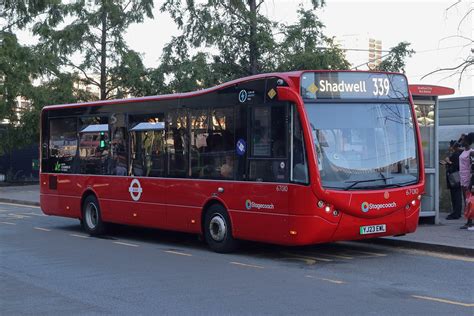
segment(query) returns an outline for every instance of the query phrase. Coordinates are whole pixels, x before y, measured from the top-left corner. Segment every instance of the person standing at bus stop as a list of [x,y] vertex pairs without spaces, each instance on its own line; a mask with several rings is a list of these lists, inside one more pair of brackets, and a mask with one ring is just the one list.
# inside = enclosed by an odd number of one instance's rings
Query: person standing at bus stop
[[448,157],[440,162],[440,164],[445,166],[446,170],[447,186],[450,191],[451,200],[452,208],[452,212],[445,218],[448,220],[453,220],[461,218],[462,204],[462,194],[460,182],[459,169],[459,157],[462,152],[462,150],[459,143],[453,140],[450,143],[449,153],[450,152]]
[[472,227],[473,218],[472,218],[474,214],[470,214],[473,212],[467,212],[469,202],[468,200],[471,196],[470,188],[471,176],[471,159],[470,154],[474,151],[471,147],[473,140],[473,133],[472,133],[463,137],[462,144],[464,146],[464,150],[459,157],[460,181],[463,194],[463,198],[466,204],[466,210],[465,215],[467,219],[467,223],[460,228],[465,229]]

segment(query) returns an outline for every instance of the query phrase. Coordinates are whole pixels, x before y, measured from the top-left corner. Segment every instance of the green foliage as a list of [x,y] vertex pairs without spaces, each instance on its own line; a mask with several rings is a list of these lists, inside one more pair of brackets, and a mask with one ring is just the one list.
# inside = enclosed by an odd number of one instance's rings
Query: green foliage
[[[342,51],[328,38],[321,33],[323,26],[313,11],[324,5],[324,1],[311,0],[312,10],[299,9],[300,18],[296,24],[288,26],[271,21],[260,12],[264,0],[209,0],[198,4],[194,1],[166,0],[160,10],[169,12],[182,32],[179,36],[173,38],[164,50],[161,69],[170,80],[170,91],[186,91],[199,89],[237,78],[263,72],[282,71],[302,69],[346,69],[349,65]],[[283,39],[279,40],[275,34],[283,34]],[[198,52],[191,56],[192,51]]]
[[164,52],[164,65],[171,66],[176,59],[192,61],[189,51],[200,48],[208,57],[206,61],[210,64],[216,62],[222,63],[224,67],[209,67],[223,72],[214,74],[214,78],[220,82],[229,79],[227,69],[232,68],[231,77],[242,76],[268,71],[273,68],[270,52],[275,48],[275,42],[272,32],[277,27],[276,23],[269,20],[259,12],[262,1],[258,3],[254,0],[245,1],[239,0],[210,0],[198,5],[193,1],[188,1],[184,4],[179,0],[167,0],[160,10],[168,11],[182,31],[181,35],[172,39]]
[[[136,88],[122,85],[137,83],[136,78],[131,80],[124,80],[123,69],[130,69],[130,66],[139,67],[135,72],[146,72],[141,62],[137,62],[137,53],[127,47],[123,35],[130,24],[143,22],[145,16],[152,18],[153,0],[100,0],[94,2],[82,0],[58,4],[53,14],[49,14],[48,18],[36,23],[33,29],[34,34],[39,35],[42,45],[62,59],[63,64],[68,66],[80,73],[81,79],[85,84],[95,85],[100,88],[101,94],[100,98],[105,99],[123,96]],[[77,63],[72,61],[72,55],[77,53],[81,55],[81,62]],[[142,86],[136,89],[142,90]]]
[[343,51],[334,43],[333,39],[326,37],[321,30],[325,27],[318,19],[313,10],[306,10],[301,6],[298,11],[298,20],[295,24],[287,26],[282,26],[284,38],[279,46],[278,63],[277,71],[284,71],[318,69],[348,69],[350,65],[346,59]]
[[[56,104],[68,102],[75,102],[76,98],[73,93],[73,80],[71,76],[60,74],[57,68],[57,61],[38,47],[30,47],[19,44],[16,36],[7,32],[1,32],[0,59],[0,122],[4,121],[8,124],[2,124],[2,137],[0,137],[0,154],[9,153],[15,148],[19,148],[25,145],[38,141],[38,120],[40,111],[43,106],[49,104]],[[21,97],[31,103],[29,106],[18,108],[17,97]],[[38,83],[33,84],[34,80]]]
[[391,48],[389,54],[381,63],[376,70],[382,71],[395,72],[401,72],[405,73],[406,58],[411,57],[415,52],[414,50],[409,48],[410,43],[406,42],[401,42],[396,46]]
[[0,23],[2,25],[1,32],[10,32],[14,29],[23,28],[29,23],[49,9],[53,9],[60,1],[56,0],[37,0],[33,1],[15,0],[2,0],[0,3],[0,21],[5,21],[4,23]]

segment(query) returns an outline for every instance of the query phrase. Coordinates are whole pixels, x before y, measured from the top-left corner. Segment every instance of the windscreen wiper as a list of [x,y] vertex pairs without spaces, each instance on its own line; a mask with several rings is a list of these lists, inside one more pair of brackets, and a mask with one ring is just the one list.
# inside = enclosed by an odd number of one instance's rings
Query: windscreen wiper
[[373,182],[383,180],[386,182],[386,180],[394,178],[392,177],[382,177],[384,178],[369,179],[363,180],[345,181],[345,183],[351,183],[350,185],[344,188],[344,190],[348,190],[355,186],[356,185],[360,183],[371,182]]
[[402,185],[398,184],[384,184],[386,185],[382,185],[366,186],[358,187],[358,189],[378,189],[394,187],[402,187]]

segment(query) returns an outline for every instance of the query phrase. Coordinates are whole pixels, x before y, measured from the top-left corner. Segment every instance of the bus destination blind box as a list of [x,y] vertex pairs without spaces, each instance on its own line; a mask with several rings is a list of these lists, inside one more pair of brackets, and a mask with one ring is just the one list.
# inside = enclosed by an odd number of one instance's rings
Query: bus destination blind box
[[408,100],[408,86],[406,78],[402,75],[364,72],[326,72],[322,73],[314,72],[304,72],[301,77],[301,94],[304,99],[345,99],[355,99],[396,100]]

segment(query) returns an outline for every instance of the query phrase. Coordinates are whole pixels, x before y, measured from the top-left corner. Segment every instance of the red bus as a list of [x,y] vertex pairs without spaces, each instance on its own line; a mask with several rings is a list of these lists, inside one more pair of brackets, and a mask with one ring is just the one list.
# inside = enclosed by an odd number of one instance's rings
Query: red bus
[[213,251],[226,252],[234,250],[237,240],[249,240],[285,245],[300,245],[406,234],[416,230],[424,181],[421,141],[406,77],[396,73],[337,71],[298,71],[294,72],[265,74],[248,77],[196,92],[108,101],[49,106],[43,108],[41,120],[41,209],[46,214],[80,219],[85,231],[92,235],[102,234],[107,222],[202,234]]

